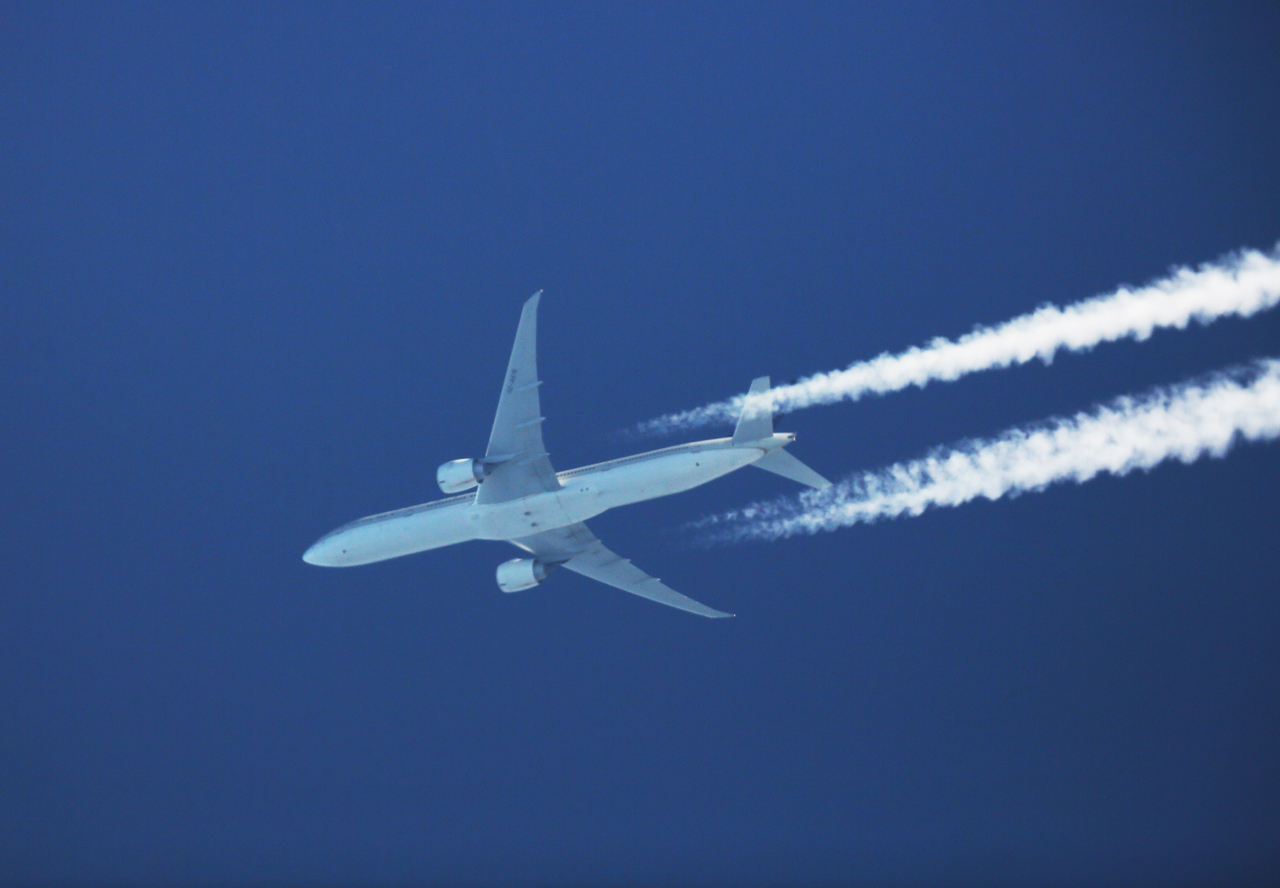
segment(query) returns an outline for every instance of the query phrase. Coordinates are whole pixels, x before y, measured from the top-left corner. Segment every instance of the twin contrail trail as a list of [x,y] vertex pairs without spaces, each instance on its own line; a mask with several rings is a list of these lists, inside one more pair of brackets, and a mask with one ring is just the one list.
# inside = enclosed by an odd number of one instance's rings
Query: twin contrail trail
[[[939,338],[923,346],[853,364],[846,369],[819,374],[770,390],[775,410],[782,413],[807,407],[881,394],[940,380],[950,381],[974,372],[1026,363],[1037,357],[1048,364],[1059,350],[1082,351],[1102,343],[1128,338],[1145,341],[1156,328],[1185,328],[1192,320],[1204,325],[1228,315],[1247,317],[1280,303],[1280,246],[1267,253],[1254,250],[1242,251],[1196,269],[1181,267],[1166,277],[1137,289],[1124,288],[1062,308],[1050,305],[993,327],[981,327],[955,340]],[[661,434],[721,421],[732,421],[743,406],[745,395],[653,419],[638,425],[640,434]]]
[[1265,359],[1240,368],[1135,397],[1124,397],[1091,411],[1029,427],[1012,429],[992,439],[971,441],[878,471],[861,473],[828,488],[703,519],[693,526],[709,531],[713,540],[771,539],[830,530],[902,515],[918,515],[928,508],[957,505],[979,498],[994,499],[1040,489],[1061,481],[1084,482],[1103,472],[1119,476],[1173,459],[1188,463],[1206,455],[1221,457],[1237,442],[1280,438],[1280,359]]

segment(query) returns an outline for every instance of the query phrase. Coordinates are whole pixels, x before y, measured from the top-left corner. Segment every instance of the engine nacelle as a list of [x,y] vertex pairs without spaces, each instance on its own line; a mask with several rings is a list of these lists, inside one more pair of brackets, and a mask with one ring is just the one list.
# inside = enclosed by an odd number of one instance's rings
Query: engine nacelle
[[481,461],[474,459],[458,459],[442,464],[437,471],[437,482],[442,491],[447,494],[456,494],[473,488],[483,481],[486,474],[484,465]]
[[511,593],[531,588],[542,582],[547,577],[548,569],[543,562],[537,559],[516,558],[499,565],[496,572],[498,585],[503,592]]

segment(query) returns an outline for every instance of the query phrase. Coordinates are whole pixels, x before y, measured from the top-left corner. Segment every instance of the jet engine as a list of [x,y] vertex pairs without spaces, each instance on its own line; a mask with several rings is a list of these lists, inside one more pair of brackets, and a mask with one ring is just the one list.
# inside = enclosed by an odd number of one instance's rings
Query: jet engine
[[545,563],[537,559],[516,558],[499,565],[496,572],[498,585],[503,592],[511,593],[531,588],[539,584],[546,578],[549,568]]
[[442,491],[447,494],[455,494],[474,488],[484,480],[486,473],[484,464],[479,460],[469,458],[449,461],[441,465],[437,471],[437,482]]

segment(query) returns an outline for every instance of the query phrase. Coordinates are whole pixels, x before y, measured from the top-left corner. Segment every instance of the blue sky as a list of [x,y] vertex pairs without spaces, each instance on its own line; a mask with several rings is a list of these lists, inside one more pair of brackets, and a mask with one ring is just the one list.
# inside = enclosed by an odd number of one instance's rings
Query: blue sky
[[[435,498],[435,466],[483,450],[521,301],[542,287],[540,353],[546,443],[561,470],[644,446],[616,434],[637,421],[741,392],[757,374],[789,379],[1085,297],[1280,238],[1278,17],[1270,6],[648,5],[80,5],[8,4],[0,31],[0,392],[8,561],[0,612],[0,877],[15,884],[302,883],[1215,883],[1273,880],[1280,868],[1280,686],[1276,444],[1245,445],[1229,456],[800,539],[713,549],[691,547],[676,529],[691,519],[790,491],[786,481],[757,471],[604,516],[592,525],[606,542],[679,590],[739,617],[705,622],[560,573],[530,593],[501,595],[492,572],[512,549],[482,542],[349,571],[319,571],[299,558],[315,537],[357,516]],[[1280,315],[1270,313],[784,418],[802,459],[833,478],[1280,351]]]

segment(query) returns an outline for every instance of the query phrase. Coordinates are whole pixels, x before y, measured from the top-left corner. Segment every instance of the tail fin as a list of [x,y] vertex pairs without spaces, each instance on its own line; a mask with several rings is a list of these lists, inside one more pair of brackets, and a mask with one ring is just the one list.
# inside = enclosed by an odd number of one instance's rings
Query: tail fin
[[[733,445],[744,445],[773,436],[773,401],[767,394],[770,389],[770,378],[766,376],[754,379],[749,390],[732,439]],[[759,468],[811,487],[821,489],[831,486],[831,482],[806,465],[797,458],[777,446],[752,465]]]
[[770,377],[764,376],[753,380],[737,424],[732,440],[733,445],[742,444],[773,436],[773,410],[772,399],[763,396],[770,388]]

